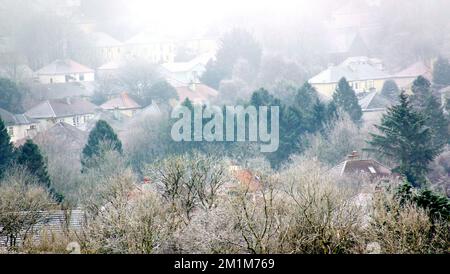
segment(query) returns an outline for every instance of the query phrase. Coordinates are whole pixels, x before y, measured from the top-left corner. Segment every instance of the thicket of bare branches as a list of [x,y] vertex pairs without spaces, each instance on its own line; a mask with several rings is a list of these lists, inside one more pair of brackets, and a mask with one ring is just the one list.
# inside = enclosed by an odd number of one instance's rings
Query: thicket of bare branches
[[7,246],[16,246],[16,239],[26,240],[29,235],[33,233],[33,227],[38,223],[44,221],[44,217],[42,211],[52,208],[52,200],[46,190],[37,184],[39,180],[20,167],[12,167],[6,173],[0,182],[0,237],[6,242],[2,243]]
[[[107,155],[101,165],[90,169],[82,175],[85,186],[83,205],[86,211],[86,219],[82,231],[74,232],[75,238],[54,238],[61,243],[67,243],[74,239],[80,244],[82,253],[225,253],[262,254],[285,253],[321,254],[352,253],[448,253],[449,224],[431,219],[428,212],[411,204],[401,203],[392,190],[398,182],[393,180],[377,184],[363,177],[350,178],[356,183],[346,184],[345,178],[338,179],[327,175],[327,169],[320,162],[301,158],[294,158],[290,165],[278,172],[263,168],[251,170],[258,185],[256,188],[239,181],[235,172],[228,170],[226,162],[214,157],[199,154],[170,157],[147,167],[146,175],[150,181],[144,185],[140,183],[120,156],[113,152]],[[39,253],[39,247],[31,246],[29,250]],[[43,251],[60,252],[43,247]]]

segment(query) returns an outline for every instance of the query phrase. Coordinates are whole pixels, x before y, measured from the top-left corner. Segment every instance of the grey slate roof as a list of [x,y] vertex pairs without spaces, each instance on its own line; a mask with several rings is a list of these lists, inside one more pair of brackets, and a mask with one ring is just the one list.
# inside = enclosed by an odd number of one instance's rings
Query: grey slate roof
[[389,75],[375,66],[367,62],[363,62],[351,61],[347,60],[337,66],[331,66],[327,69],[323,71],[309,80],[309,83],[313,84],[317,84],[338,83],[341,78],[345,77],[349,81],[367,80],[384,79],[389,78]]
[[67,117],[77,115],[89,114],[93,114],[96,112],[97,106],[86,100],[78,98],[66,98],[64,99],[52,99],[44,101],[29,110],[25,114],[28,116],[36,119],[43,118],[52,118]]
[[[32,235],[33,242],[38,243],[41,237],[41,232],[44,230],[48,232],[57,234],[62,233],[68,228],[68,229],[77,231],[81,230],[84,223],[84,211],[80,209],[76,209],[71,211],[70,210],[70,214],[65,214],[67,213],[61,210],[56,210],[44,211],[40,212],[42,221],[34,225],[33,230],[34,233]],[[6,245],[6,236],[0,236],[0,247]],[[22,243],[22,239],[18,238],[16,243],[19,245]]]
[[390,100],[385,97],[380,93],[376,91],[372,91],[367,94],[358,100],[359,103],[363,111],[385,109],[393,105],[393,104]]
[[27,125],[31,124],[38,123],[38,121],[24,114],[13,114],[1,108],[0,109],[0,116],[7,126],[14,125]]
[[331,169],[329,173],[340,176],[347,175],[356,174],[367,174],[373,177],[386,177],[392,175],[391,170],[378,162],[374,160],[347,160],[339,164]]

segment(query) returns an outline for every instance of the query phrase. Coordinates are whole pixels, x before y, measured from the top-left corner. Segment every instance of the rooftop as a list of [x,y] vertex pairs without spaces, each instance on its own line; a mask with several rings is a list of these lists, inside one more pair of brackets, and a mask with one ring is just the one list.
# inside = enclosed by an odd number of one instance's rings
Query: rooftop
[[330,170],[330,173],[340,176],[349,175],[362,175],[366,174],[372,177],[387,177],[393,174],[389,168],[374,160],[370,159],[363,160],[359,159],[357,154],[358,153],[354,152],[350,155],[349,155],[347,160],[342,162]]
[[121,109],[119,110],[134,109],[138,109],[142,107],[136,102],[125,92],[123,92],[118,96],[114,98],[111,99],[100,106],[103,109],[108,110]]
[[37,75],[58,75],[62,74],[85,73],[92,73],[95,71],[90,68],[86,66],[80,64],[70,59],[66,59],[64,60],[58,59],[47,65],[37,71],[36,72]]
[[200,83],[195,83],[197,84],[193,84],[186,86],[179,86],[174,88],[176,89],[180,102],[182,102],[187,98],[193,102],[194,103],[204,103],[208,102],[219,94],[220,93],[216,90],[204,84]]
[[0,108],[0,116],[7,126],[18,125],[26,125],[30,124],[39,123],[36,120],[24,114],[13,114],[8,111],[4,109]]
[[323,71],[309,80],[309,83],[314,84],[319,84],[338,83],[341,78],[345,77],[349,81],[369,80],[382,79],[386,79],[390,77],[387,73],[380,69],[380,60],[366,57],[362,56],[363,57],[355,57],[349,58],[337,66],[331,66],[327,69]]
[[89,114],[93,114],[96,112],[97,106],[93,104],[86,100],[78,98],[68,98],[61,99],[50,99],[42,102],[37,105],[29,110],[25,114],[28,116],[36,119],[43,118],[50,118],[67,117],[77,115]]

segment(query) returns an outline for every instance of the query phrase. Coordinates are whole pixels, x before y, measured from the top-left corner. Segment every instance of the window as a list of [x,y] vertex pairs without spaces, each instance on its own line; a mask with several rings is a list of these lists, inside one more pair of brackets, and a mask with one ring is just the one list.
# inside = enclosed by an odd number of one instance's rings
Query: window
[[80,74],[79,76],[79,80],[82,81],[86,80],[85,79],[85,78],[84,74]]
[[354,84],[354,89],[357,90],[358,90],[358,84],[356,81]]
[[76,126],[77,125],[76,121],[76,117],[73,117],[73,126]]
[[370,89],[374,88],[374,80],[369,80],[368,83],[368,89]]

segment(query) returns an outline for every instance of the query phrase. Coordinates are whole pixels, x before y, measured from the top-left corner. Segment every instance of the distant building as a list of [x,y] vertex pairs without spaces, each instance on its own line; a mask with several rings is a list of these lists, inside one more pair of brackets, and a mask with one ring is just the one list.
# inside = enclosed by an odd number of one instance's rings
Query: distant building
[[35,77],[43,84],[63,83],[74,82],[90,82],[95,81],[95,72],[94,70],[69,59],[63,60],[56,60],[50,64],[42,68],[35,72]]
[[111,99],[100,106],[101,109],[115,113],[119,113],[126,116],[131,117],[133,117],[139,109],[143,108],[129,96],[128,93],[125,92]]
[[181,62],[177,63],[166,63],[161,65],[161,73],[165,78],[172,79],[180,83],[188,84],[192,82],[197,82],[206,70],[205,66],[201,63],[185,62]]
[[422,76],[432,82],[432,65],[422,61],[419,61],[407,67],[396,73],[392,77],[397,84],[399,88],[408,91],[406,92],[411,92],[412,83],[415,81],[418,76]]
[[209,104],[214,98],[218,96],[219,92],[216,90],[204,84],[200,83],[192,83],[188,85],[177,85],[172,84],[175,88],[177,92],[178,98],[178,103],[182,103],[184,101],[188,98],[194,104]]
[[123,51],[123,43],[114,38],[108,34],[103,32],[95,32],[90,34],[91,41],[93,42],[96,51],[97,57],[98,55],[103,62],[108,62],[120,59],[121,55]]
[[64,153],[72,153],[74,157],[78,159],[82,150],[87,142],[89,133],[87,131],[83,131],[71,125],[64,122],[58,122],[51,127],[45,130],[38,133],[33,137],[33,141],[38,145],[45,144],[49,144],[53,147],[64,147]]
[[63,99],[50,99],[42,102],[30,109],[24,114],[30,117],[40,121],[40,130],[45,130],[59,122],[63,122],[84,130],[88,121],[92,119],[97,111],[98,107],[86,100],[78,98],[65,98]]
[[352,57],[347,59],[337,66],[331,66],[309,80],[309,83],[321,94],[328,98],[331,98],[336,89],[338,83],[341,78],[345,77],[356,93],[361,93],[373,91],[381,91],[385,81],[391,77],[383,70],[383,66],[381,61],[377,59],[361,56],[359,57]]
[[217,39],[201,38],[195,38],[193,39],[189,39],[183,40],[177,43],[179,47],[183,47],[195,53],[200,54],[211,52],[215,53],[218,49],[219,48],[219,44]]
[[39,121],[36,120],[24,114],[13,114],[5,110],[0,108],[0,117],[4,122],[7,129],[12,142],[15,143],[21,139],[30,138],[37,134],[38,127]]
[[172,39],[163,38],[157,35],[145,32],[141,32],[123,43],[124,49],[125,50],[124,57],[127,58],[141,58],[145,59],[150,62],[157,64],[174,62],[175,54],[175,43]]
[[370,159],[364,159],[366,160],[359,159],[358,153],[355,151],[347,157],[349,158],[336,166],[332,168],[329,172],[331,175],[340,177],[341,176],[367,176],[372,179],[380,179],[390,177],[394,175],[389,168],[374,160]]

